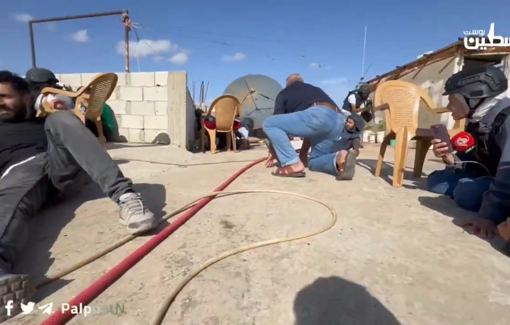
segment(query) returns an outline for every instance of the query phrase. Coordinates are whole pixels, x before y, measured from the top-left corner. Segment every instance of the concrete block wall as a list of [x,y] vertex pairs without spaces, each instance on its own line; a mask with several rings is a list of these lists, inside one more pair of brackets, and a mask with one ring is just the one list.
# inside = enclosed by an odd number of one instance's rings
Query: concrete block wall
[[[177,72],[155,72],[117,73],[119,78],[116,88],[111,97],[107,102],[114,112],[118,128],[117,140],[136,143],[149,143],[170,144],[189,149],[194,137],[194,114],[195,108],[190,96],[187,86],[187,74],[183,71]],[[78,73],[76,74],[61,74],[57,76],[62,83],[71,86],[75,89],[81,86],[87,85],[98,73]]]

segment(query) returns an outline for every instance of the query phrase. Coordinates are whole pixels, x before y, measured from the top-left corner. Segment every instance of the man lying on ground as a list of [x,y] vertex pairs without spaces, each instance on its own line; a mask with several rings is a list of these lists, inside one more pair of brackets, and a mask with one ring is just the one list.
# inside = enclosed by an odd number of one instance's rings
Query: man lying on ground
[[[287,79],[287,86],[278,95],[275,101],[275,107],[274,116],[268,117],[263,124],[263,129],[270,142],[268,158],[266,162],[266,167],[272,167],[276,158],[281,166],[271,174],[282,177],[304,177],[306,164],[314,165],[312,160],[316,158],[325,160],[324,155],[331,154],[331,148],[334,141],[338,140],[344,128],[345,119],[332,99],[321,89],[310,84],[305,83],[299,74],[292,74]],[[331,173],[335,171],[340,179],[353,179],[356,159],[354,153],[343,150],[336,155],[336,164],[329,160],[327,170]],[[289,135],[304,138],[303,143],[298,155],[289,140]],[[309,161],[307,161],[307,152],[312,148]],[[317,166],[326,167],[320,159]]]
[[476,146],[469,152],[455,155],[449,152],[449,145],[438,139],[433,140],[433,151],[448,167],[443,170],[432,172],[428,178],[428,189],[435,193],[450,196],[460,207],[476,212],[478,216],[467,219],[465,226],[471,225],[483,237],[491,237],[497,233],[496,226],[504,222],[510,215],[510,147],[510,100],[506,97],[496,98],[508,89],[508,81],[503,71],[495,67],[482,66],[464,69],[450,77],[445,84],[445,93],[448,97],[449,103],[447,107],[452,113],[453,120],[469,119],[466,128],[466,132],[470,133],[476,141]]
[[[63,192],[68,193],[84,185],[81,181],[89,177],[98,184],[105,194],[118,204],[120,209],[119,222],[126,227],[129,233],[138,234],[155,228],[158,223],[153,213],[148,210],[141,197],[133,190],[131,180],[125,177],[115,163],[94,136],[71,111],[64,110],[53,113],[46,118],[35,118],[34,109],[31,105],[32,100],[28,83],[22,78],[7,71],[0,71],[0,237],[0,301],[5,302],[11,299],[18,312],[20,301],[27,303],[33,291],[33,287],[27,275],[13,274],[13,269],[29,237],[29,222],[44,204]],[[0,322],[6,319],[6,309],[2,308],[0,314]]]

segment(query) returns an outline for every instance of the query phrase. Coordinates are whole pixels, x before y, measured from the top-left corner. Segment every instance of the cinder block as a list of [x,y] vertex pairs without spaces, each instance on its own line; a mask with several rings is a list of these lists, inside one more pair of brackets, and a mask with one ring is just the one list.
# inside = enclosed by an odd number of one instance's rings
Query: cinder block
[[144,100],[163,101],[167,101],[168,97],[167,87],[163,86],[164,87],[143,87],[143,96]]
[[167,86],[168,82],[168,72],[155,72],[155,85],[158,86]]
[[143,93],[142,88],[138,87],[126,87],[120,86],[119,89],[118,98],[124,100],[139,101],[143,101]]
[[127,82],[128,78],[129,80],[129,74],[131,73],[120,72],[122,73],[116,73],[118,77],[117,87],[118,86],[129,86]]
[[170,138],[169,138],[167,130],[144,130],[144,143],[162,144],[166,145],[170,144]]
[[131,115],[122,115],[121,120],[122,121],[118,121],[121,127],[125,128],[136,129],[143,129],[144,125],[144,123],[143,116]]
[[110,100],[116,100],[118,99],[117,95],[117,91],[118,87],[116,87],[109,98],[107,99]]
[[154,116],[155,114],[155,102],[145,101],[140,102],[138,101],[131,101],[130,104],[129,114],[135,115],[139,115]]
[[129,142],[138,143],[143,143],[144,141],[144,130],[142,129],[129,129]]
[[111,100],[107,101],[107,103],[111,108],[114,111],[115,115],[123,115],[127,113],[126,106],[127,108],[127,102],[122,100]]
[[78,87],[82,86],[81,78],[81,74],[61,74],[60,77],[59,81],[64,84],[68,85],[74,88],[78,88]]
[[82,73],[81,76],[81,82],[83,86],[88,85],[94,78],[100,74],[101,73]]
[[155,115],[166,116],[168,115],[168,102],[166,101],[156,101],[155,104]]
[[155,86],[155,73],[153,72],[139,72],[137,73],[130,73],[130,81],[129,86],[137,87],[148,86]]
[[143,116],[144,122],[143,128],[147,130],[167,130],[168,128],[168,117],[164,116]]

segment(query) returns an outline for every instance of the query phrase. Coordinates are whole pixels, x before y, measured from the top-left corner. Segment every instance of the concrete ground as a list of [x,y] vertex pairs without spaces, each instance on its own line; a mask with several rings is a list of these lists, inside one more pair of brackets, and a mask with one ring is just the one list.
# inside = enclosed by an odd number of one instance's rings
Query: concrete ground
[[[305,179],[275,178],[260,164],[243,175],[227,189],[275,189],[305,194],[321,200],[334,207],[340,216],[337,225],[327,233],[309,239],[253,250],[222,261],[203,272],[186,286],[169,310],[164,324],[249,325],[335,325],[388,325],[407,324],[430,325],[497,325],[510,324],[510,259],[495,249],[501,242],[488,243],[463,231],[452,223],[452,218],[466,214],[448,200],[423,191],[423,180],[414,180],[408,174],[405,188],[395,190],[387,183],[388,177],[376,178],[366,168],[358,167],[355,181],[338,183],[331,176],[310,172]],[[249,194],[218,199],[212,202],[127,273],[91,304],[102,310],[101,315],[77,316],[69,324],[100,324],[137,325],[147,324],[170,289],[196,265],[224,251],[244,244],[311,231],[326,225],[330,217],[326,208],[299,198],[270,194]],[[125,173],[133,179],[153,210],[167,212],[211,191],[246,163],[266,154],[261,148],[239,153],[193,154],[169,147],[118,147],[109,151]],[[79,197],[46,210],[35,222],[32,240],[19,268],[38,277],[57,271],[114,242],[125,235],[125,229],[117,225],[117,207],[92,185],[84,189]],[[52,301],[55,309],[72,298],[149,239],[142,237],[40,291],[35,298],[41,305]],[[374,166],[378,148],[367,145],[360,157],[360,164],[369,169]],[[45,318],[39,311],[15,319],[5,324],[37,324]],[[428,159],[425,169],[427,173],[442,166]],[[392,161],[393,150],[388,150],[386,161]],[[382,172],[391,175],[392,169],[388,164]],[[412,166],[412,150],[407,165]]]

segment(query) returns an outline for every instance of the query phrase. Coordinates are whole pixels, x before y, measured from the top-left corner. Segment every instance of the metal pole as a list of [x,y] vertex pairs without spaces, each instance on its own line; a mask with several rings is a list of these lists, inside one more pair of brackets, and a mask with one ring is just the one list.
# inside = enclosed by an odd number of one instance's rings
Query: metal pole
[[[45,19],[32,20],[28,21],[30,42],[32,63],[32,67],[36,67],[36,62],[35,45],[33,29],[33,24],[40,23],[60,21],[79,19],[88,18],[92,18],[117,15],[122,15],[123,13],[127,13],[127,10],[123,11],[109,12],[95,14],[91,14],[72,16],[61,17]],[[129,42],[129,27],[126,27],[126,31],[127,47]],[[129,72],[129,62],[127,62],[126,71]],[[126,49],[129,51],[129,48]]]
[[[130,28],[127,24],[125,27],[125,49],[126,55],[125,59],[126,63],[125,70],[126,72],[130,72],[130,64],[129,49],[130,51],[129,44],[129,36]],[[125,13],[128,15],[129,13],[126,9]]]
[[30,20],[28,24],[29,30],[29,34],[31,51],[32,69],[36,67],[36,62],[35,47],[33,29],[33,25],[31,21]]

